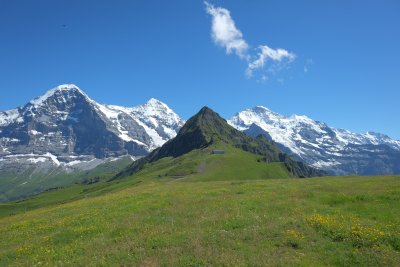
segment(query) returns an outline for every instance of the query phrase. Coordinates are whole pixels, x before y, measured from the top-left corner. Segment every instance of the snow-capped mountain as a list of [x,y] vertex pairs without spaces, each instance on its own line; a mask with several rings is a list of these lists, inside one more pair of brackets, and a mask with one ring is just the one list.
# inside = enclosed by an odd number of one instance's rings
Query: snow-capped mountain
[[[16,109],[0,112],[0,182],[3,175],[13,170],[12,176],[20,175],[28,177],[26,183],[34,173],[47,174],[57,169],[66,172],[92,169],[102,163],[111,161],[124,156],[129,156],[134,159],[146,155],[151,151],[175,136],[185,122],[165,104],[155,99],[150,99],[146,104],[135,107],[124,107],[112,105],[105,105],[97,103],[76,86],[71,84],[64,84],[50,90],[43,95]],[[0,196],[2,192],[0,183]]]
[[147,152],[149,152],[162,145],[167,141],[176,135],[178,130],[183,126],[184,122],[178,115],[165,104],[157,99],[151,98],[146,104],[139,106],[130,108],[112,105],[103,105],[97,104],[96,106],[107,118],[117,130],[121,139],[128,142],[132,141],[144,146]]
[[130,108],[118,106],[100,104],[91,99],[81,90],[77,86],[66,84],[54,88],[20,108],[0,113],[0,156],[23,154],[43,154],[50,153],[57,157],[75,155],[92,155],[98,158],[114,157],[128,154],[134,156],[142,156],[164,143],[176,135],[178,129],[183,125],[184,121],[165,104],[155,99],[151,99],[144,105]]
[[281,115],[261,106],[258,106],[238,113],[228,120],[229,124],[238,129],[254,136],[262,133],[277,143],[284,152],[293,154],[300,159],[313,166],[330,172],[336,174],[358,174],[363,175],[400,173],[400,141],[394,140],[383,134],[369,132],[365,134],[361,134],[353,133],[347,130],[332,128],[322,122],[315,121],[305,116],[301,116],[295,115],[288,117]]

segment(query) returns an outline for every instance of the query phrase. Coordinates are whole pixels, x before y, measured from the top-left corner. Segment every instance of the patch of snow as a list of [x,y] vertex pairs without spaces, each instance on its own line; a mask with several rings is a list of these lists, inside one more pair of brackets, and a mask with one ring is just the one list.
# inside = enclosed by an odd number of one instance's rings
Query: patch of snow
[[121,112],[126,114],[130,114],[132,112],[133,108],[126,107],[114,105],[105,105],[104,107],[112,111],[112,112],[116,112],[117,110],[117,114],[120,114]]
[[10,142],[18,142],[21,140],[14,138],[3,137],[1,138],[0,139],[1,141]]
[[20,114],[18,110],[19,109],[13,109],[11,110],[0,112],[0,126],[6,126],[15,121],[18,119],[19,119]]
[[150,136],[153,141],[153,142],[150,146],[149,150],[152,150],[163,145],[167,140],[165,140],[157,133],[155,129],[150,128],[147,124],[144,123],[140,120],[136,120],[137,123],[145,129],[146,133]]
[[120,126],[118,129],[119,130],[119,134],[118,136],[123,140],[127,142],[134,141],[136,141],[128,135],[128,131],[125,131],[121,130]]
[[120,113],[117,109],[110,108],[113,107],[117,107],[115,106],[108,106],[100,104],[97,104],[98,109],[109,119],[112,120],[117,120]]
[[123,140],[127,142],[132,141],[136,142],[139,144],[145,144],[139,141],[135,140],[131,137],[129,135],[129,131],[126,131],[121,125],[119,120],[118,119],[119,114],[125,109],[121,107],[115,108],[118,106],[109,106],[98,104],[97,105],[98,109],[110,120],[111,120],[118,131],[119,135],[118,136]]
[[318,161],[312,164],[311,165],[311,166],[316,168],[323,169],[335,166],[335,165],[339,165],[341,163],[334,161]]
[[64,165],[69,166],[73,166],[81,163],[85,161],[75,160],[70,162],[69,162]]
[[40,157],[36,158],[29,158],[28,161],[32,163],[44,162],[48,161],[48,158],[44,157]]
[[111,162],[117,161],[122,159],[126,157],[130,157],[133,161],[135,160],[134,157],[133,157],[129,155],[122,155],[124,156],[115,157],[107,158],[106,161]]
[[54,155],[48,152],[45,154],[43,155],[49,157],[58,167],[60,164],[60,163],[57,158],[58,157]]
[[30,130],[30,132],[33,136],[34,135],[42,134],[42,133],[35,130]]
[[31,153],[29,154],[14,154],[5,156],[5,158],[9,158],[22,157],[32,157],[39,156],[41,155],[38,155]]
[[[169,139],[170,139],[174,138],[177,134],[178,133],[174,130],[168,127],[164,126],[163,127],[164,132],[168,135]],[[165,141],[167,141],[166,139]]]

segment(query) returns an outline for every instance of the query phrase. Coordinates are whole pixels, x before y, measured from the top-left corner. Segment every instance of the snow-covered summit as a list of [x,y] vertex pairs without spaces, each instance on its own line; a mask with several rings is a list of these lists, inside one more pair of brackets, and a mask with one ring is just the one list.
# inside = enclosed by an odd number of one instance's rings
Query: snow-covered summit
[[152,124],[153,126],[158,127],[157,121],[161,121],[169,127],[173,127],[178,126],[179,128],[183,125],[184,121],[167,105],[161,101],[154,98],[151,98],[146,104],[138,106],[133,108],[132,112],[143,119]]
[[[303,115],[284,116],[274,112],[267,108],[262,106],[258,106],[253,108],[247,109],[236,114],[228,120],[228,123],[239,130],[259,134],[258,130],[253,129],[257,127],[269,135],[272,140],[279,144],[284,151],[295,155],[300,159],[316,167],[331,170],[336,167],[337,173],[361,173],[360,169],[352,170],[358,164],[355,158],[358,157],[358,160],[374,158],[366,155],[369,153],[380,153],[378,158],[391,157],[384,153],[392,154],[400,152],[400,141],[394,140],[383,134],[370,132],[363,134],[353,133],[347,130],[333,128],[322,122],[315,121],[308,117]],[[386,148],[398,152],[382,152]],[[350,167],[345,161],[351,158],[352,162]],[[388,165],[384,163],[380,165]]]
[[[152,97],[147,103],[134,107],[125,107],[121,106],[96,104],[97,108],[112,122],[116,129],[118,129],[119,135],[123,140],[130,141],[147,145],[147,150],[150,151],[160,146],[176,135],[178,130],[183,126],[184,122],[175,112],[164,103]],[[137,132],[137,130],[132,130],[132,124],[134,124],[137,129],[141,129],[141,132],[145,132],[145,134]]]
[[155,98],[150,98],[146,103],[145,105],[156,107],[154,106],[161,106],[169,108],[168,107],[166,104],[159,100]]
[[34,116],[38,109],[55,109],[49,106],[59,105],[64,106],[71,102],[75,102],[78,97],[84,99],[89,103],[95,102],[89,98],[79,87],[73,84],[62,84],[45,92],[42,96],[37,97],[30,101],[24,106],[9,110],[0,112],[0,126],[5,126],[15,122],[22,123],[24,122],[24,118],[26,115],[30,116]]
[[73,84],[63,84],[49,90],[44,94],[30,101],[29,104],[33,105],[36,108],[40,106],[45,105],[48,99],[54,97],[56,94],[60,99],[58,100],[65,102],[67,101],[66,97],[67,98],[78,95],[82,96],[87,99],[87,100],[92,101],[79,87]]

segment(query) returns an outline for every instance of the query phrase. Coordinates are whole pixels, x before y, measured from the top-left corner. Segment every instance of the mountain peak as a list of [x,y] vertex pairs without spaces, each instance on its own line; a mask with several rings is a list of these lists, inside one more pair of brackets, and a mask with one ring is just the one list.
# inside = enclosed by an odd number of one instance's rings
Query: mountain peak
[[198,113],[193,116],[193,118],[195,118],[208,119],[208,120],[212,118],[217,119],[223,120],[225,121],[220,115],[213,110],[207,106],[205,106],[201,108]]
[[148,105],[155,106],[166,106],[166,104],[159,100],[155,98],[150,98],[147,102],[146,104]]
[[145,104],[134,108],[135,109],[142,109],[147,111],[145,112],[155,113],[162,112],[173,113],[173,112],[169,106],[163,102],[155,98],[150,98]]
[[61,84],[53,89],[53,90],[58,91],[62,91],[75,92],[80,94],[86,97],[87,97],[86,93],[81,90],[77,85],[73,84]]
[[207,106],[204,106],[204,108],[203,106],[197,114],[199,115],[202,114],[202,115],[206,114],[213,115],[218,115],[217,113],[212,110],[212,109]]
[[59,85],[53,89],[60,90],[77,90],[81,91],[81,89],[77,86],[74,84],[63,84]]
[[72,92],[72,94],[76,93],[83,96],[87,99],[90,100],[88,96],[77,86],[73,84],[62,84],[49,90],[43,95],[32,100],[29,103],[34,106],[40,106],[48,99],[57,93],[61,93],[61,94],[65,92],[71,94]]
[[268,112],[272,111],[268,108],[264,106],[260,105],[255,107],[254,106],[253,110],[264,111],[270,111]]
[[284,116],[279,114],[264,106],[256,106],[256,107],[249,109],[245,110],[251,112],[253,112],[259,114],[263,114],[267,116],[273,118],[271,117],[278,118],[284,118]]
[[183,126],[182,131],[188,130],[189,131],[195,128],[198,128],[202,130],[206,136],[209,135],[213,135],[220,131],[224,128],[223,125],[227,123],[226,122],[223,118],[219,116],[219,114],[214,111],[210,108],[206,106],[202,107],[198,113],[197,113],[187,121],[187,123]]
[[155,160],[167,156],[171,156],[176,157],[184,154],[194,149],[204,148],[210,144],[219,140],[229,143],[231,136],[237,134],[244,137],[244,134],[236,130],[228,125],[225,120],[221,118],[218,114],[208,107],[203,107],[200,111],[189,119],[180,130],[175,138],[169,141],[163,146],[150,154],[148,159]]

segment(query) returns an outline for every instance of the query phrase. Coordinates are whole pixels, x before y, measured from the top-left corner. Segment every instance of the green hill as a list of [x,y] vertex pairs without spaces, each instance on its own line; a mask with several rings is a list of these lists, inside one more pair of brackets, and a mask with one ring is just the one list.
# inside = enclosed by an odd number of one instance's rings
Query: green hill
[[[139,176],[153,178],[167,178],[204,181],[215,180],[240,180],[257,179],[280,178],[290,178],[294,176],[285,167],[284,163],[278,162],[266,164],[263,160],[262,156],[256,155],[242,150],[223,143],[217,143],[203,149],[196,149],[186,154],[176,158],[170,157],[165,157],[154,162],[147,163],[142,170],[138,171],[133,177]],[[223,154],[212,154],[212,151],[217,149],[226,152]]]

